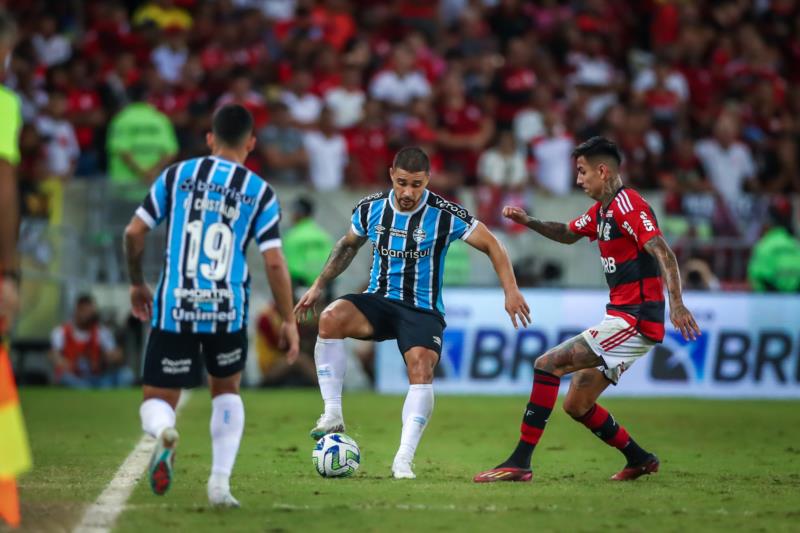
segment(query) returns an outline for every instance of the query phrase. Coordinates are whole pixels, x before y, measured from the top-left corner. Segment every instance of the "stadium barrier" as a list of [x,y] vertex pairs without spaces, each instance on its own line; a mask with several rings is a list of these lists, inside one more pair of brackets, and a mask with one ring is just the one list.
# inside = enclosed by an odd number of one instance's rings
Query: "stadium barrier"
[[[800,295],[763,295],[740,293],[694,293],[685,294],[685,302],[694,314],[703,334],[696,342],[686,342],[668,323],[666,340],[626,371],[617,387],[609,387],[606,394],[630,396],[673,396],[739,398],[800,398]],[[505,311],[503,292],[498,289],[472,289],[450,288],[444,291],[447,325],[443,341],[443,351],[435,386],[437,393],[529,394],[534,360],[549,348],[601,321],[607,298],[607,291],[581,290],[564,291],[541,289],[523,291],[532,309],[533,325],[515,331]],[[379,344],[376,353],[377,389],[384,393],[405,393],[408,384],[403,361],[393,340]],[[562,382],[562,393],[567,391],[568,379]]]

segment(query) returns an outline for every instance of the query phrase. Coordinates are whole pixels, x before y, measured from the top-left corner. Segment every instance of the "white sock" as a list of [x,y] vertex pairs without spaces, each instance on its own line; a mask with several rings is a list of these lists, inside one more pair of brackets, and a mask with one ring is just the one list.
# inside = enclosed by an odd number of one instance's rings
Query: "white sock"
[[244,427],[244,408],[241,398],[238,394],[226,393],[212,398],[212,413],[210,423],[210,429],[212,440],[212,477],[221,477],[226,480],[230,477],[237,455]]
[[410,386],[403,408],[402,414],[403,422],[400,446],[396,456],[409,461],[413,460],[418,445],[432,413],[434,405],[434,394],[432,384],[419,384]]
[[344,339],[324,339],[317,337],[314,356],[320,390],[324,403],[325,415],[342,417],[342,391],[347,362]]
[[175,426],[176,416],[175,411],[169,403],[161,399],[155,398],[151,398],[143,402],[140,407],[140,417],[143,430],[156,439],[164,429]]

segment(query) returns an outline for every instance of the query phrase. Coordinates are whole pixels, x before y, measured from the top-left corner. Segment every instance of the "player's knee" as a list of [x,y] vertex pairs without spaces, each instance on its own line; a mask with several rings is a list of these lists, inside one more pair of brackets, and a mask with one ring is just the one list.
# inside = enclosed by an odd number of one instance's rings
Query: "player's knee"
[[555,367],[553,363],[553,359],[549,352],[544,354],[537,358],[534,362],[534,367],[535,369],[550,373],[553,373]]
[[562,406],[564,411],[573,418],[581,418],[591,407],[591,405],[586,406],[586,402],[579,398],[575,398],[568,395],[564,400]]
[[406,354],[406,362],[410,384],[428,384],[433,382],[434,373],[434,369],[436,362],[436,354],[426,350],[421,352],[416,352],[412,351]]
[[341,313],[334,308],[328,306],[320,315],[318,327],[318,333],[319,337],[324,339],[341,338],[339,333],[341,328]]

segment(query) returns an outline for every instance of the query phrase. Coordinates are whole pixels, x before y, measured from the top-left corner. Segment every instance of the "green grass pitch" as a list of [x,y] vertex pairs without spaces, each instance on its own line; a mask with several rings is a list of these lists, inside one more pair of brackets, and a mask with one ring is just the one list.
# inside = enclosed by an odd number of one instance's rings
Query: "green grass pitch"
[[[245,391],[246,430],[232,481],[233,493],[244,507],[226,512],[208,509],[204,488],[210,467],[209,402],[206,390],[196,390],[178,419],[181,437],[174,485],[165,497],[153,496],[145,479],[139,481],[114,531],[145,533],[160,531],[288,531],[677,531],[797,531],[800,527],[800,401],[718,401],[683,399],[616,399],[602,402],[644,447],[657,453],[662,461],[661,473],[630,483],[613,483],[607,478],[623,465],[623,457],[559,410],[554,413],[534,458],[533,483],[477,485],[471,482],[472,475],[501,461],[516,442],[525,397],[440,396],[417,455],[415,481],[391,480],[389,467],[399,439],[402,397],[345,393],[344,403],[349,433],[361,446],[362,464],[354,478],[321,479],[310,462],[313,443],[307,434],[322,407],[317,391]],[[79,521],[84,509],[100,493],[139,438],[138,391],[78,392],[50,389],[22,389],[21,394],[36,467],[20,480],[24,531],[68,531]]]

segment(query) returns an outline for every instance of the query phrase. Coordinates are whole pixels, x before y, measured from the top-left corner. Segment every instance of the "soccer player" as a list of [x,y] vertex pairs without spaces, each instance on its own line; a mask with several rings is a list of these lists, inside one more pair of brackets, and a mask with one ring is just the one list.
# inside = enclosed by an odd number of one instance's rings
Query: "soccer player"
[[405,147],[397,153],[389,170],[392,186],[390,190],[365,197],[354,208],[349,231],[335,245],[322,272],[295,307],[295,312],[301,320],[311,311],[315,313],[315,305],[328,284],[346,269],[362,245],[368,240],[372,242],[373,256],[369,287],[363,294],[348,294],[328,305],[320,315],[319,334],[315,349],[315,360],[321,393],[324,403],[324,412],[311,432],[312,438],[318,439],[328,433],[345,431],[341,396],[346,364],[344,338],[383,340],[395,339],[407,366],[410,387],[402,412],[401,444],[392,464],[393,477],[413,479],[412,462],[416,449],[433,410],[434,396],[432,385],[434,369],[440,357],[443,331],[445,324],[441,290],[444,261],[449,245],[458,238],[488,255],[505,292],[505,308],[515,327],[530,323],[530,310],[518,288],[506,250],[491,232],[463,208],[427,190],[430,174],[430,162],[426,153],[418,147]]
[[[244,251],[252,238],[259,246],[276,305],[283,318],[282,337],[288,347],[288,360],[297,359],[299,338],[292,310],[291,283],[281,247],[278,225],[280,217],[279,203],[271,185],[242,165],[255,143],[252,115],[240,105],[225,105],[215,112],[207,142],[213,155],[172,164],[158,177],[125,231],[125,246],[131,283],[130,294],[134,316],[153,322],[146,350],[143,378],[144,401],[139,408],[143,430],[158,440],[149,467],[150,485],[156,494],[164,494],[171,484],[178,434],[175,428],[175,410],[182,388],[200,386],[204,362],[212,400],[210,428],[212,443],[212,469],[206,490],[212,506],[239,507],[239,503],[231,494],[229,481],[244,428],[244,408],[238,390],[248,351],[246,328],[250,279]],[[167,239],[162,274],[154,297],[142,274],[142,256],[147,232],[166,219]]]
[[535,361],[532,392],[523,417],[520,440],[510,457],[496,468],[477,474],[474,482],[515,481],[531,481],[532,475],[530,467],[532,454],[543,432],[556,400],[562,375],[574,373],[563,407],[567,413],[608,444],[618,449],[626,457],[627,465],[610,479],[631,480],[658,471],[659,459],[638,445],[629,434],[596,400],[610,384],[616,385],[622,373],[664,338],[664,303],[662,275],[666,282],[670,299],[670,320],[686,339],[694,340],[700,331],[691,313],[683,304],[680,276],[675,256],[663,238],[651,208],[637,192],[624,186],[619,173],[621,155],[615,143],[601,137],[593,137],[573,150],[577,172],[577,183],[596,203],[583,214],[568,224],[540,221],[518,208],[504,207],[504,216],[558,242],[572,244],[584,237],[598,241],[602,264],[610,291],[610,298],[605,317],[601,323],[549,350]]

